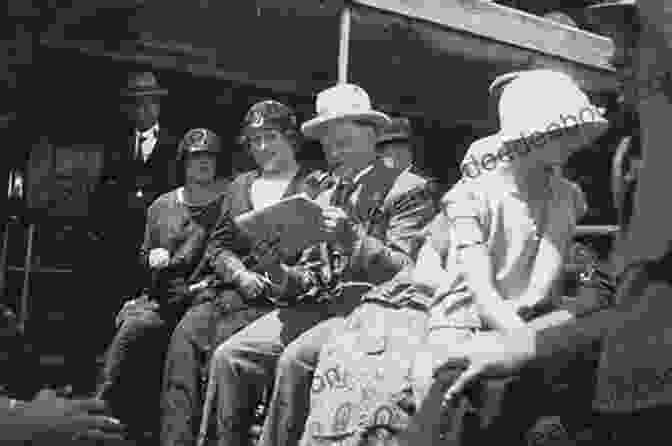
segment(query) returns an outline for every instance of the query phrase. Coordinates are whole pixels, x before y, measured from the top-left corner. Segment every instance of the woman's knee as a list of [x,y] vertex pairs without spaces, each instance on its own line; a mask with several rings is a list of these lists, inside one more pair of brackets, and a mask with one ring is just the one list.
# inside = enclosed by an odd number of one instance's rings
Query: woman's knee
[[315,345],[309,342],[293,342],[285,349],[278,359],[276,376],[284,376],[290,373],[299,373],[312,374],[317,366],[320,351],[322,346]]

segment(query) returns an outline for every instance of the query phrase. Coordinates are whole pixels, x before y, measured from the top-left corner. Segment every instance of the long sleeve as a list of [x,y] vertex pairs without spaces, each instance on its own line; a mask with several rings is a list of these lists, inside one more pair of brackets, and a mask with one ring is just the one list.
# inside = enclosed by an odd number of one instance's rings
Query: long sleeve
[[356,244],[352,262],[354,273],[362,273],[366,275],[369,282],[377,284],[387,281],[407,266],[414,264],[423,238],[423,230],[425,226],[435,214],[435,205],[426,184],[414,188],[402,194],[393,200],[387,211],[389,216],[387,227],[382,237],[369,233],[362,236]]
[[[639,271],[634,271],[621,287],[630,296],[624,296],[616,307],[596,312],[586,316],[577,318],[560,325],[546,328],[538,327],[536,343],[536,357],[540,360],[549,359],[558,354],[576,352],[598,340],[605,339],[614,346],[613,351],[631,358],[639,357],[641,362],[637,364],[641,367],[646,366],[647,361],[640,351],[644,350],[652,362],[656,362],[655,356],[666,357],[668,352],[665,341],[668,325],[666,320],[658,315],[670,314],[672,303],[670,296],[672,289],[668,283],[651,281]],[[659,338],[650,337],[637,349],[632,349],[632,333],[640,333],[637,338],[645,338],[650,333],[655,333]],[[657,352],[650,351],[658,345],[662,350]],[[630,349],[622,347],[627,344]]]
[[642,151],[642,170],[638,180],[635,193],[633,211],[623,251],[626,264],[640,260],[654,259],[663,255],[672,239],[670,228],[672,221],[672,214],[661,205],[661,193],[669,182],[669,166],[672,161],[672,154],[669,149],[669,117],[672,106],[672,88],[670,87],[672,75],[672,3],[662,0],[646,0],[636,3],[642,22],[642,29],[639,39],[635,69],[635,79],[637,86],[641,90],[638,107],[641,131]]
[[623,325],[628,319],[628,312],[614,309],[607,309],[586,316],[571,320],[563,324],[539,330],[536,337],[536,359],[541,361],[550,359],[559,354],[566,353],[575,353],[606,337],[609,332]]
[[216,226],[212,231],[207,243],[205,255],[212,270],[214,270],[221,280],[227,283],[231,283],[236,272],[247,269],[241,258],[241,254],[245,252],[248,248],[245,241],[235,226],[231,212],[231,208],[229,200],[223,200],[221,215]]
[[141,268],[145,269],[149,269],[149,253],[153,247],[152,232],[152,207],[150,207],[147,212],[143,242],[139,250],[139,264]]

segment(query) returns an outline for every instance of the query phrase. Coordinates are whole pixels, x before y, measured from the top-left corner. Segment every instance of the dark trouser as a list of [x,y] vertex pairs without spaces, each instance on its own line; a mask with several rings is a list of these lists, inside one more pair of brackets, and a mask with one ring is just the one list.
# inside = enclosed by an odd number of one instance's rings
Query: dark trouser
[[307,414],[310,384],[319,353],[335,326],[342,326],[343,320],[359,303],[361,296],[371,287],[356,285],[346,288],[336,302],[324,305],[304,305],[296,308],[276,310],[254,322],[217,348],[213,356],[210,379],[216,380],[218,423],[218,444],[225,446],[242,446],[247,444],[254,409],[261,398],[264,388],[273,382],[273,375],[277,375],[261,442],[266,445],[298,443]]
[[108,350],[103,373],[103,383],[98,392],[102,399],[106,400],[113,415],[119,418],[128,428],[129,433],[133,435],[158,432],[158,425],[160,405],[161,383],[164,359],[170,335],[177,322],[180,313],[176,311],[166,314],[150,311],[146,311],[140,315],[126,319],[119,329]]
[[206,302],[190,309],[181,320],[172,335],[166,358],[162,404],[161,431],[161,444],[165,446],[194,446],[202,411],[202,379],[207,377],[207,372],[203,372],[208,363],[208,357],[214,348],[253,321],[266,313],[269,309],[259,308],[245,308],[230,312],[213,302]]

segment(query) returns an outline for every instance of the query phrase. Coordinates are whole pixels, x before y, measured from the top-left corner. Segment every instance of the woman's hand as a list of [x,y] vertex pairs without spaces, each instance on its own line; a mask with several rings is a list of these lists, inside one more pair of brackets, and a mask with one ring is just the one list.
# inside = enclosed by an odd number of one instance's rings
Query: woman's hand
[[149,256],[149,264],[150,268],[155,269],[160,269],[164,268],[168,266],[170,261],[170,255],[169,251],[164,248],[155,248],[150,251]]
[[252,300],[257,298],[265,291],[267,284],[266,278],[259,274],[248,270],[244,270],[235,274],[234,281],[245,300]]
[[450,356],[434,373],[437,380],[453,380],[455,365],[462,365],[467,361],[469,365],[466,370],[452,384],[445,395],[447,400],[463,391],[467,386],[480,377],[506,376],[517,373],[526,363],[534,358],[536,353],[536,340],[535,331],[526,327],[505,332],[488,332],[480,333],[467,342],[451,349]]

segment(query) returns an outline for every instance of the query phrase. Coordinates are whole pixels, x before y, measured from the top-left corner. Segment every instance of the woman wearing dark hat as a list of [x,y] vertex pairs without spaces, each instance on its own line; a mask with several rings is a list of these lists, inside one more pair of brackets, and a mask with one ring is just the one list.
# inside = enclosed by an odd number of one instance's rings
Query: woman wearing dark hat
[[218,174],[218,158],[222,148],[219,137],[208,129],[193,129],[186,133],[179,146],[177,159],[184,185],[160,196],[148,209],[144,241],[141,251],[141,260],[146,270],[151,271],[152,279],[148,293],[140,298],[127,302],[117,317],[119,330],[109,348],[103,373],[104,381],[99,393],[109,404],[112,411],[127,424],[131,435],[139,438],[155,429],[160,391],[160,379],[165,349],[170,332],[184,312],[185,305],[180,297],[186,284],[200,274],[197,269],[206,240],[205,236],[218,219],[226,204],[226,183]]
[[[250,262],[230,256],[216,267],[217,273],[236,286],[225,299],[220,297],[219,302],[205,303],[193,308],[186,314],[173,333],[167,357],[165,369],[161,444],[166,446],[193,445],[201,413],[201,367],[205,366],[209,352],[237,331],[269,310],[269,306],[253,306],[245,304],[269,292],[277,292],[278,288],[270,284],[264,276],[249,269]],[[307,190],[308,169],[299,165],[295,157],[302,144],[294,112],[283,104],[273,100],[265,100],[253,105],[245,116],[240,140],[257,165],[257,169],[239,175],[231,184],[229,190],[230,213],[234,216],[269,205],[281,199]],[[213,235],[216,240],[218,233],[217,229]],[[224,301],[229,305],[220,305]]]

